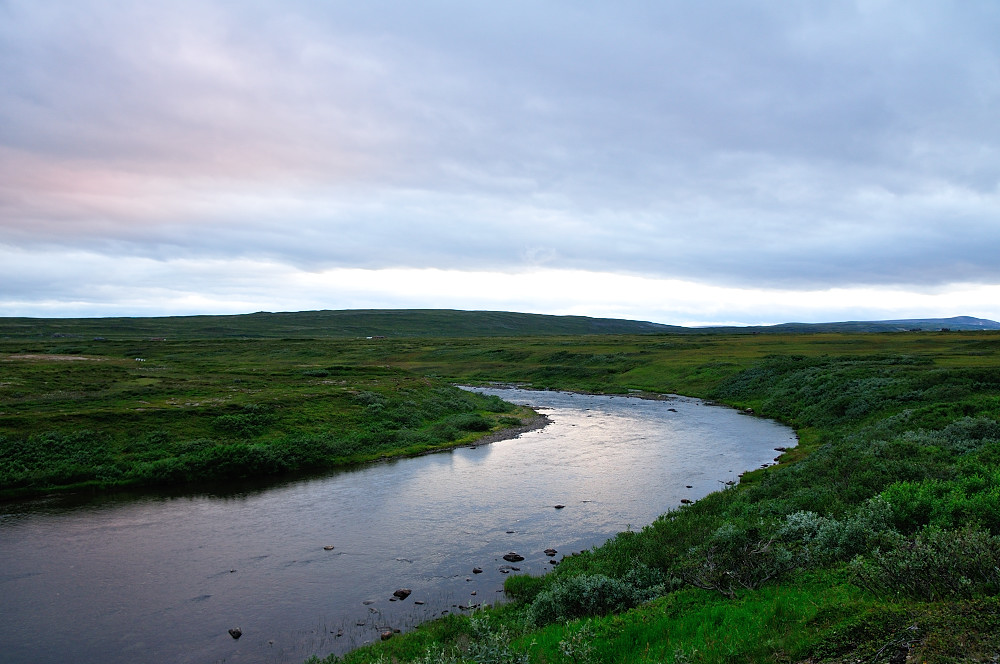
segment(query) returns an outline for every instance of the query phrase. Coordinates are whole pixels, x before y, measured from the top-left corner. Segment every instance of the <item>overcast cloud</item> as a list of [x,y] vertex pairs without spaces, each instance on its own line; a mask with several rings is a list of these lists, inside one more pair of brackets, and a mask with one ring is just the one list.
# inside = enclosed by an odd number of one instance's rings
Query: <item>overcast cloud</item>
[[0,0],[0,315],[143,315],[369,307],[440,307],[605,315],[673,323],[742,323],[968,315],[1000,319],[1000,3],[985,1],[730,2],[592,3],[588,2],[408,3],[291,1]]

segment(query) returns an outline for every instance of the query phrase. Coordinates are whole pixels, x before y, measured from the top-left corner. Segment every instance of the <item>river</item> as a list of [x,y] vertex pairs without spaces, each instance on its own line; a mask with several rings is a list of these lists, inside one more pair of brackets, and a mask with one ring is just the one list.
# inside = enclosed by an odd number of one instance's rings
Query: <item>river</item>
[[[5,663],[255,662],[298,663],[313,654],[339,653],[378,638],[382,629],[407,629],[425,619],[500,600],[502,583],[511,566],[528,573],[543,574],[563,555],[595,546],[621,530],[641,528],[666,511],[737,481],[739,473],[772,462],[775,447],[794,446],[796,437],[788,427],[692,399],[653,400],[498,388],[482,390],[535,408],[552,419],[547,427],[496,443],[380,463],[318,477],[217,493],[59,498],[0,505],[0,638]],[[512,550],[526,559],[512,564],[501,557]],[[395,589],[412,589],[406,600],[394,600]],[[234,640],[227,630],[239,627],[243,637]],[[548,547],[559,551],[553,559],[544,554]]]

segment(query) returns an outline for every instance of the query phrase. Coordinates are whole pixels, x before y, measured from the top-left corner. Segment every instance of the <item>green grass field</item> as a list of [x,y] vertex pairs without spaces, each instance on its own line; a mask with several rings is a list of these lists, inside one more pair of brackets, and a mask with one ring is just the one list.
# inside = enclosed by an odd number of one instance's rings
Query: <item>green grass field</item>
[[455,444],[517,421],[524,413],[453,388],[452,383],[518,382],[540,387],[614,393],[637,390],[708,397],[796,427],[801,445],[783,454],[780,465],[744,474],[741,484],[665,515],[640,531],[622,533],[597,549],[567,558],[545,578],[513,577],[508,582],[509,604],[469,617],[453,616],[343,657],[343,662],[996,662],[1000,650],[1000,332],[922,333],[880,334],[688,334],[354,339],[124,338],[103,340],[51,337],[0,340],[0,486],[7,497],[72,486],[96,490],[274,476]]
[[0,345],[0,497],[28,496],[55,490],[163,486],[274,477],[296,472],[313,472],[389,456],[415,454],[468,442],[490,431],[519,424],[528,413],[497,400],[462,391],[441,380],[366,361],[371,345],[350,349],[358,354],[345,364],[345,346],[297,341],[203,341],[95,342],[85,348],[20,342]]

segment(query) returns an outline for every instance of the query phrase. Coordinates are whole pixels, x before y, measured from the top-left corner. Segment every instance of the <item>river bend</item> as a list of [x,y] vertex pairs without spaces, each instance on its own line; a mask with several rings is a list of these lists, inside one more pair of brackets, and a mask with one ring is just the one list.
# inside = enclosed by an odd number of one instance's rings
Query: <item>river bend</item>
[[[386,628],[407,629],[422,620],[499,599],[507,564],[538,575],[552,568],[544,549],[555,548],[560,556],[594,546],[626,528],[639,529],[684,500],[695,500],[736,480],[740,472],[772,462],[776,448],[795,445],[794,433],[786,427],[693,399],[656,400],[509,389],[487,389],[507,400],[533,406],[552,419],[547,427],[492,444],[376,464],[320,477],[222,493],[43,500],[0,506],[0,636],[6,662],[100,662],[104,664],[224,662],[300,662],[312,654],[340,653],[374,639]],[[407,599],[393,602],[393,592],[401,587],[413,590]],[[514,550],[526,559],[510,564],[501,557]],[[226,630],[239,626],[243,636],[235,641]]]

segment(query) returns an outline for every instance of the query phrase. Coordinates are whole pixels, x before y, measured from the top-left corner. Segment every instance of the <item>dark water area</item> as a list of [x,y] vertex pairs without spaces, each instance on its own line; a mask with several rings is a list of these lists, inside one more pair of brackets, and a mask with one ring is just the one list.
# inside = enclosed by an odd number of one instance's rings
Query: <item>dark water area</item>
[[[407,629],[428,618],[502,600],[502,585],[510,566],[538,575],[553,568],[543,550],[554,547],[560,556],[595,546],[628,527],[639,529],[685,499],[695,500],[773,459],[775,447],[795,445],[794,433],[785,426],[691,399],[655,400],[490,388],[506,400],[532,405],[552,419],[548,426],[513,439],[268,486],[221,493],[38,500],[0,506],[0,659],[6,662],[292,662],[347,650],[377,639],[382,629]],[[404,601],[393,601],[393,592],[402,587],[413,591]],[[501,557],[512,550],[526,558],[511,564]],[[244,636],[235,641],[226,630],[239,626]]]

